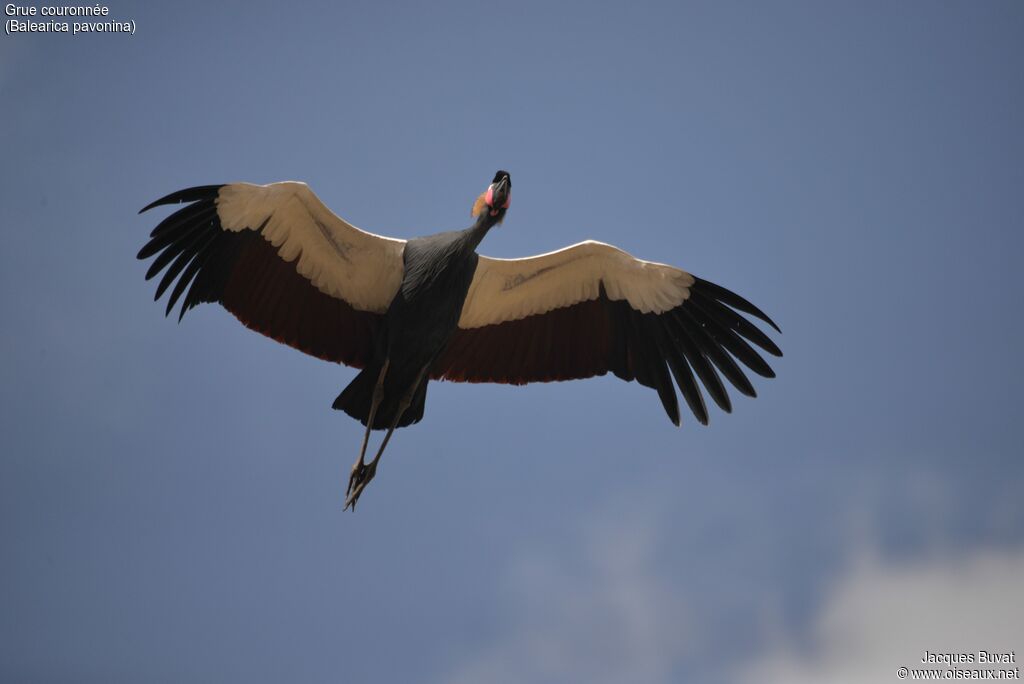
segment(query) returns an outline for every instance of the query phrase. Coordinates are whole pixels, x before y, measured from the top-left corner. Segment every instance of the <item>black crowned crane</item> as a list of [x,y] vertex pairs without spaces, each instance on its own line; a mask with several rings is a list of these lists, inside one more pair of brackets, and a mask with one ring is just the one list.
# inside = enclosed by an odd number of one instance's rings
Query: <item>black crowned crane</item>
[[[738,311],[778,328],[762,311],[735,293],[671,266],[637,259],[611,245],[588,240],[551,253],[520,259],[496,259],[478,255],[476,249],[490,229],[502,222],[510,205],[510,174],[500,170],[473,206],[471,228],[404,241],[362,231],[332,213],[304,183],[282,182],[262,186],[243,183],[195,187],[172,193],[143,208],[188,202],[155,227],[137,258],[156,257],[146,275],[148,280],[166,269],[156,291],[156,300],[172,286],[166,313],[181,301],[179,321],[187,310],[203,302],[219,302],[249,328],[311,355],[362,369],[332,404],[367,426],[358,458],[352,468],[344,508],[353,507],[370,480],[394,430],[422,420],[429,380],[515,384],[587,378],[608,373],[655,389],[671,422],[681,424],[673,378],[698,422],[708,423],[708,412],[696,377],[719,407],[729,413],[732,406],[719,372],[744,395],[756,393],[737,361],[763,377],[774,377],[772,370],[750,343],[777,357],[780,348]],[[364,460],[371,430],[387,430],[372,461]]]

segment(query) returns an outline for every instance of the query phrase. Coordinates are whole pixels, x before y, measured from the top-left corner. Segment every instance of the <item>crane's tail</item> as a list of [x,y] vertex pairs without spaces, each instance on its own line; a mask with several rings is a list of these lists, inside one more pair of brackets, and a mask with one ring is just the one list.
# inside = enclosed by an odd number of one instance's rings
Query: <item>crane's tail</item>
[[[333,403],[332,408],[344,411],[350,416],[358,420],[365,426],[368,422],[374,389],[381,370],[381,364],[371,364],[361,371],[339,395]],[[384,395],[375,415],[372,429],[379,430],[389,428],[398,411],[401,398],[407,388],[391,382],[389,377],[385,379]],[[424,379],[417,390],[410,405],[403,414],[396,427],[400,428],[419,422],[424,414],[428,379]]]

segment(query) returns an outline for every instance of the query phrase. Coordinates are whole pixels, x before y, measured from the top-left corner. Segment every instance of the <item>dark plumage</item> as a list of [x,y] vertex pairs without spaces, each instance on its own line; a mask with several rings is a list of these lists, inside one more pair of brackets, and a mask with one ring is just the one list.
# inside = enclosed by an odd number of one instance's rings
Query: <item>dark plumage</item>
[[403,418],[395,415],[399,405],[398,398],[441,353],[456,330],[463,303],[477,265],[476,247],[495,221],[487,216],[469,230],[442,233],[408,241],[404,253],[404,274],[400,289],[390,304],[378,337],[373,360],[335,401],[334,408],[343,410],[366,425],[370,409],[370,401],[375,380],[386,360],[391,361],[384,385],[384,400],[378,409],[372,429],[385,429],[397,418],[397,427],[404,427],[422,419],[428,375],[422,378],[421,388]]

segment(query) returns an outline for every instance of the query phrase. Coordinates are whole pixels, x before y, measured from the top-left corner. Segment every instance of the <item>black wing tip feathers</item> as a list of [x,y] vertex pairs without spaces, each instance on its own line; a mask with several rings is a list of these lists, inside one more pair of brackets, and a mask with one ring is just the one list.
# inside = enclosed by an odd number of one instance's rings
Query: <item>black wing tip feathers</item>
[[216,196],[219,191],[226,184],[215,184],[217,185],[194,186],[176,191],[162,197],[152,202],[141,209],[138,213],[141,214],[155,207],[170,204],[176,204],[184,202],[192,202],[203,199],[210,199]]
[[145,276],[147,282],[163,271],[163,277],[155,290],[154,301],[159,300],[173,283],[164,316],[168,318],[175,305],[181,300],[179,323],[186,312],[197,304],[201,293],[196,292],[196,279],[217,243],[217,238],[221,231],[215,202],[222,184],[190,187],[169,194],[144,207],[140,213],[161,205],[189,203],[173,212],[154,229],[149,240],[138,252],[137,259],[144,260],[156,256]]
[[666,330],[672,349],[666,358],[678,385],[694,416],[701,425],[708,425],[710,416],[702,391],[707,391],[721,410],[732,413],[732,402],[715,368],[742,394],[753,398],[758,394],[736,361],[764,378],[776,378],[775,370],[747,343],[748,340],[773,356],[782,357],[782,350],[742,313],[759,319],[781,334],[781,329],[770,317],[746,299],[727,289],[695,276],[690,298],[670,314]]
[[728,289],[694,275],[694,290],[702,290],[712,297],[738,310],[754,316],[768,324],[780,334],[783,334],[780,328],[767,314],[743,297]]

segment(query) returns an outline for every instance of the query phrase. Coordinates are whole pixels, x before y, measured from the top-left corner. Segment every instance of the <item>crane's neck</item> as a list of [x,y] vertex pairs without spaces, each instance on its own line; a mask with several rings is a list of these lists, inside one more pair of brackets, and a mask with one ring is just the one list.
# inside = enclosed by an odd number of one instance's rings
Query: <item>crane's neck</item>
[[463,231],[463,244],[474,252],[480,243],[492,227],[502,220],[505,212],[502,210],[495,216],[491,216],[490,211],[486,210],[479,214],[476,221],[473,226]]

